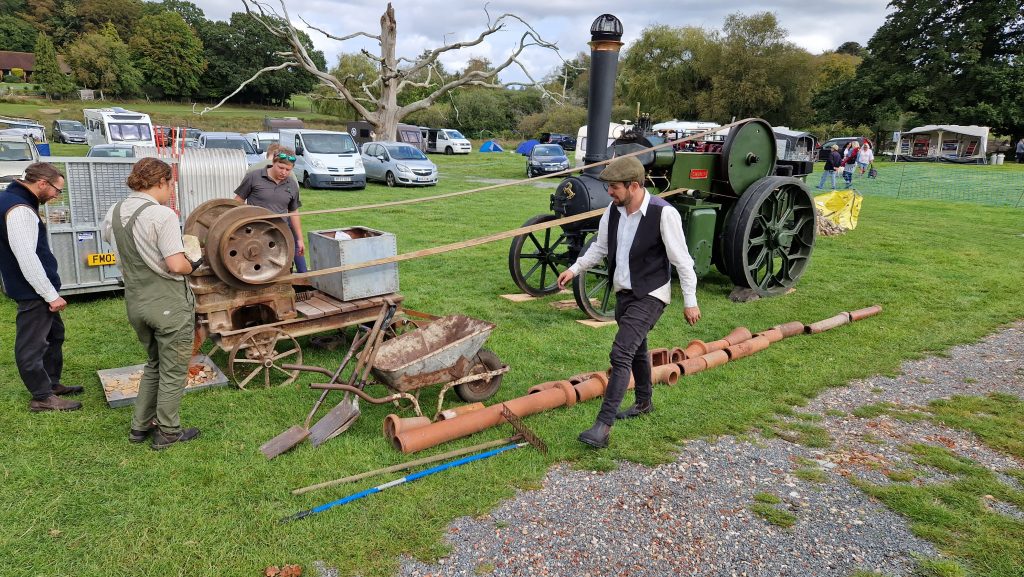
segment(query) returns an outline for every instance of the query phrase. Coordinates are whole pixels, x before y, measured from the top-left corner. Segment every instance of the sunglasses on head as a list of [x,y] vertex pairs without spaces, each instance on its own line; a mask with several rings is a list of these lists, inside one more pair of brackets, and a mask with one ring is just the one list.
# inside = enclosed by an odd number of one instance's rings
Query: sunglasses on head
[[284,160],[294,163],[296,160],[296,156],[283,153],[278,153],[276,156],[277,159]]

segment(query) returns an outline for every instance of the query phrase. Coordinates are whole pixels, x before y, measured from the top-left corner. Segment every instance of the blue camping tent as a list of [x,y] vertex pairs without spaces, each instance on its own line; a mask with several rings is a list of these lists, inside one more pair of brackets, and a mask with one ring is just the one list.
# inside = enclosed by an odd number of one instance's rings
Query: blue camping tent
[[530,139],[519,144],[516,149],[516,153],[524,155],[529,155],[537,144],[539,144],[539,141],[535,139]]
[[487,140],[479,147],[479,152],[504,152],[503,148],[496,141],[492,140]]

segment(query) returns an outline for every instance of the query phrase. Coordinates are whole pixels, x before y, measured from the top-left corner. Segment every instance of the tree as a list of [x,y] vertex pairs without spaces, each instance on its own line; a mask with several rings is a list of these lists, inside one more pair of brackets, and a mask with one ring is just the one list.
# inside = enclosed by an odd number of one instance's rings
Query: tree
[[[337,65],[331,70],[331,74],[340,79],[355,94],[362,94],[361,98],[369,102],[372,95],[364,92],[364,87],[370,84],[376,76],[376,68],[372,59],[367,55],[360,53],[344,53],[339,56]],[[310,95],[317,112],[348,120],[356,120],[358,116],[354,108],[330,87],[323,85],[316,87]]]
[[146,31],[132,37],[130,44],[139,70],[146,84],[155,88],[163,95],[173,97],[188,97],[198,90],[200,76],[207,65],[203,57],[203,46],[193,30],[177,12],[167,12],[144,17],[139,23],[140,29]]
[[834,51],[838,54],[844,54],[857,57],[863,57],[866,52],[865,48],[861,46],[858,42],[852,41],[848,41],[839,45],[839,47]]
[[0,17],[0,46],[5,50],[20,52],[29,52],[33,50],[35,43],[37,31],[30,23],[18,17],[11,15],[4,15]]
[[81,0],[78,12],[83,22],[85,31],[89,32],[101,29],[108,23],[112,24],[121,38],[130,38],[143,13],[143,8],[141,0]]
[[862,122],[889,127],[908,114],[921,123],[986,125],[1003,134],[1022,134],[1024,128],[1024,1],[986,0],[892,0],[894,10],[868,43],[868,52],[854,79],[820,95],[820,99],[830,99],[840,103],[845,114],[839,118],[848,122]]
[[812,111],[809,105],[814,76],[814,57],[786,40],[786,31],[779,27],[776,16],[768,11],[750,16],[732,14],[727,17],[723,29],[724,35],[711,51],[705,64],[709,66],[712,88],[697,95],[698,109],[702,117],[721,121],[754,116],[763,117],[772,124],[803,125],[811,119]]
[[35,68],[33,76],[33,81],[41,86],[42,90],[50,97],[54,95],[62,96],[74,91],[74,83],[68,76],[61,71],[54,46],[47,35],[41,32],[38,35],[34,48],[35,60]]
[[98,88],[103,99],[105,92],[128,96],[136,94],[140,91],[142,76],[132,63],[129,48],[121,40],[115,28],[109,22],[99,31],[84,35],[70,46],[65,60],[83,86]]
[[[260,70],[275,66],[279,61],[278,53],[288,51],[290,47],[287,42],[274,36],[261,24],[246,13],[236,12],[231,15],[230,22],[211,22],[204,25],[199,31],[208,68],[198,95],[203,98],[213,98],[222,99],[231,94],[239,103],[284,104],[292,94],[310,92],[317,83],[316,78],[297,67],[285,67],[275,75],[259,75]],[[322,52],[314,50],[310,39],[305,33],[297,32],[298,40],[313,63],[322,68],[326,68],[326,61]]]
[[642,109],[657,118],[697,119],[700,113],[697,106],[697,95],[712,88],[711,76],[707,61],[712,55],[715,38],[701,28],[688,27],[676,28],[665,25],[656,25],[643,30],[640,37],[628,47],[622,59],[618,82],[620,100],[632,105],[639,102]]
[[163,0],[160,2],[146,2],[143,6],[144,12],[148,15],[155,15],[166,11],[176,13],[194,30],[198,32],[202,26],[208,22],[202,10],[193,3],[186,0]]
[[[330,86],[373,126],[376,133],[381,139],[395,139],[397,123],[408,115],[428,107],[441,97],[456,88],[469,85],[500,87],[496,80],[499,73],[516,63],[529,78],[529,73],[518,58],[527,47],[538,46],[556,51],[555,45],[546,41],[522,19],[513,14],[503,14],[493,21],[489,18],[485,29],[474,39],[440,46],[413,61],[396,56],[397,24],[393,7],[389,3],[380,20],[380,35],[361,31],[341,37],[332,35],[304,21],[307,26],[338,42],[343,42],[362,36],[376,41],[380,48],[379,56],[371,56],[377,68],[377,78],[367,88],[374,101],[370,107],[346,86],[343,80],[321,69],[310,56],[297,31],[290,23],[290,18],[282,0],[280,0],[281,15],[266,3],[259,0],[242,0],[248,12],[270,32],[290,45],[290,52],[276,65],[263,68],[257,76],[276,70],[297,66],[315,76],[320,82]],[[517,21],[527,27],[506,59],[488,70],[469,70],[437,84],[435,89],[425,97],[405,105],[399,105],[399,94],[412,87],[436,86],[432,83],[414,80],[420,72],[431,69],[442,54],[480,45],[491,36],[506,29]]]

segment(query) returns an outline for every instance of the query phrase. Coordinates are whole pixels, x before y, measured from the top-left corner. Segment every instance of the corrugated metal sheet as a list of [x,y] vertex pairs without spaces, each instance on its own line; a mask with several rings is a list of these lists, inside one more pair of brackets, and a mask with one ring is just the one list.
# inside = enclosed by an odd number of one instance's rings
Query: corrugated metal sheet
[[[235,190],[247,172],[248,167],[244,153],[240,150],[187,148],[182,156],[178,159],[178,185],[175,204],[183,222],[195,207],[209,200],[221,198],[233,198]],[[157,157],[172,163],[164,148],[159,155],[158,149],[150,147],[136,147],[136,155]]]

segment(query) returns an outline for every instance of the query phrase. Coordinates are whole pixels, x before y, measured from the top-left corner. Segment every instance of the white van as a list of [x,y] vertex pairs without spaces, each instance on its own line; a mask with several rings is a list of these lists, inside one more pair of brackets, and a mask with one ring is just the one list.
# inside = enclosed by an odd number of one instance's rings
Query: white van
[[452,129],[421,128],[421,133],[425,146],[425,152],[443,153],[448,155],[455,154],[469,154],[471,150],[471,143],[459,131]]
[[280,143],[284,147],[294,149],[296,156],[294,174],[306,188],[347,188],[364,189],[367,182],[361,156],[352,137],[345,132],[305,129],[280,129]]
[[152,123],[148,114],[130,111],[119,107],[97,109],[83,109],[85,121],[87,142],[90,146],[101,144],[131,144],[129,145],[156,147]]

